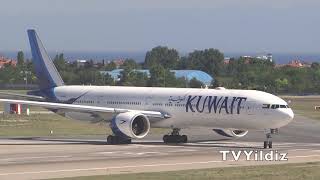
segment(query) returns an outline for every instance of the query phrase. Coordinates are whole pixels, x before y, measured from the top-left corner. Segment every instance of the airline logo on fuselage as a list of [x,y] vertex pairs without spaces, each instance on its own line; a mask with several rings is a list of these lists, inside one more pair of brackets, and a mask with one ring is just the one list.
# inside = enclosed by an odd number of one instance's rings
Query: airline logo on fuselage
[[219,113],[219,114],[224,112],[227,114],[240,114],[241,109],[242,105],[247,99],[246,97],[237,97],[209,96],[195,96],[189,95],[189,96],[186,103],[186,112],[196,112],[201,113],[205,112],[212,113]]

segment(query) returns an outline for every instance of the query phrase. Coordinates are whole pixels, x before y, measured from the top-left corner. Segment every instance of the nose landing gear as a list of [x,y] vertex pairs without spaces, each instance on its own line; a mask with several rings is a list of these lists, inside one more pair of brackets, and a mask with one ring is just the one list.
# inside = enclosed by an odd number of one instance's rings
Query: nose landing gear
[[164,135],[163,138],[164,143],[186,143],[188,140],[186,135],[180,135],[179,132],[181,129],[177,128],[173,128],[173,129],[170,135]]
[[270,129],[270,132],[266,133],[266,141],[264,141],[264,149],[270,148],[274,147],[272,145],[272,136],[273,134],[277,134],[278,133],[278,129]]

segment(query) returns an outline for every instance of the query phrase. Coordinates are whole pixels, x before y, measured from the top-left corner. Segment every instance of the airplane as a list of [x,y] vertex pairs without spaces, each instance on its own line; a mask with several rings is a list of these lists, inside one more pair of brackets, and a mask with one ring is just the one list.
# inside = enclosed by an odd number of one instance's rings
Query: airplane
[[215,89],[177,88],[140,87],[101,86],[65,85],[59,73],[46,51],[39,37],[34,29],[27,30],[31,49],[33,62],[39,86],[39,90],[31,91],[26,96],[30,98],[24,100],[10,99],[0,99],[0,102],[12,103],[43,107],[58,114],[72,119],[95,122],[104,121],[108,122],[113,133],[107,137],[107,144],[130,144],[132,139],[140,139],[145,137],[148,133],[151,127],[172,128],[172,133],[163,136],[164,143],[185,143],[189,141],[187,135],[180,135],[180,130],[184,128],[201,127],[205,127],[222,136],[238,138],[247,135],[249,130],[265,130],[266,139],[263,143],[263,148],[272,148],[272,135],[277,133],[279,128],[285,126],[293,120],[294,114],[292,110],[284,100],[274,95],[265,92],[254,90],[248,90],[226,89],[222,87]]

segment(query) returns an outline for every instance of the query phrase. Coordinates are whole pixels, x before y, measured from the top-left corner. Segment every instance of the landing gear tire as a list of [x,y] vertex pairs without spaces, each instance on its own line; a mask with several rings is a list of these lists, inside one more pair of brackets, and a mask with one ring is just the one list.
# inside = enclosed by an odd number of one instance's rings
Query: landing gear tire
[[273,147],[272,142],[272,136],[273,134],[277,134],[278,133],[278,129],[270,129],[270,132],[266,133],[266,141],[264,141],[264,149],[270,148],[271,149]]
[[113,145],[120,144],[131,144],[131,139],[125,138],[118,136],[109,135],[107,138],[107,144]]
[[264,141],[264,149],[270,148],[271,150],[273,146],[272,145],[272,141]]
[[164,135],[163,138],[164,143],[187,143],[188,139],[186,135],[180,135],[179,133],[180,129],[176,128],[175,127],[170,135]]
[[182,135],[182,137],[181,135],[183,143],[187,143],[188,139],[186,135]]
[[264,141],[264,149],[268,148],[268,142],[266,141]]
[[107,144],[113,144],[113,138],[114,140],[113,136],[109,135],[107,138]]
[[168,142],[169,136],[170,135],[165,135],[163,136],[163,140],[166,144]]

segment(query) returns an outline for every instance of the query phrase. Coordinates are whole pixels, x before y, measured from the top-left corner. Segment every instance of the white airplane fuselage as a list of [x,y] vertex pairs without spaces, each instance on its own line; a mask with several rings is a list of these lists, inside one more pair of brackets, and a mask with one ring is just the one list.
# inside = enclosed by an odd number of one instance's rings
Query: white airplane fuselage
[[[201,127],[216,128],[245,129],[245,130],[254,129],[272,129],[279,128],[288,124],[293,118],[293,113],[284,100],[274,95],[264,92],[254,90],[210,89],[176,88],[135,87],[99,86],[60,86],[52,89],[52,93],[58,101],[64,102],[72,100],[74,104],[102,107],[107,107],[153,111],[158,111],[168,115],[168,119],[150,119],[151,127],[172,127],[181,128],[203,126]],[[73,119],[84,120],[95,120],[95,117],[85,113],[69,112],[64,115]],[[111,120],[112,117],[106,117],[105,120]]]

